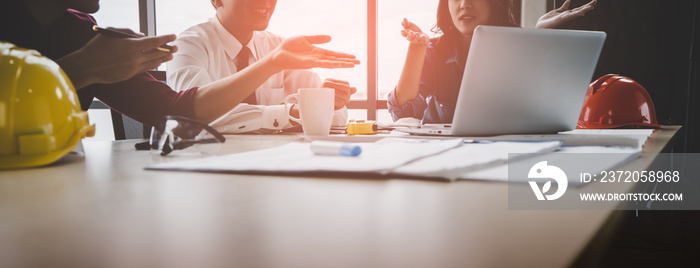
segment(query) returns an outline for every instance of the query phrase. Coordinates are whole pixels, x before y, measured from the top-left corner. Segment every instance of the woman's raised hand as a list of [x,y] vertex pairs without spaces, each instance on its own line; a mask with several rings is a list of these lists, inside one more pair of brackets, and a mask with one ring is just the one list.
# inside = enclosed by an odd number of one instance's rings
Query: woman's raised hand
[[575,9],[569,10],[570,0],[568,0],[563,3],[561,7],[553,10],[547,13],[538,19],[536,26],[536,28],[549,28],[553,29],[563,24],[576,18],[584,16],[587,12],[594,9],[596,4],[597,4],[597,0],[593,0],[586,4]]
[[401,35],[407,39],[411,44],[423,45],[427,45],[430,40],[429,36],[422,31],[418,26],[404,18],[401,24],[403,28],[401,31]]

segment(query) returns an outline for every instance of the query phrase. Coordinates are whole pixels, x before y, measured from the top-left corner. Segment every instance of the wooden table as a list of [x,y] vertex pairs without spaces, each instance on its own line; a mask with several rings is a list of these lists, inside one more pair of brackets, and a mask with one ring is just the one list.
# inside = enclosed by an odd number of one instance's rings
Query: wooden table
[[[134,141],[84,142],[84,155],[72,154],[52,165],[40,168],[0,171],[0,267],[559,267],[586,262],[581,256],[600,250],[599,241],[614,230],[614,211],[529,211],[507,210],[507,184],[478,181],[443,182],[399,179],[349,178],[314,178],[156,171],[147,171],[142,167],[154,163],[183,160],[174,157],[166,159],[154,153],[134,150]],[[229,152],[239,152],[275,146],[302,139],[296,136],[240,135],[230,137],[222,150]],[[644,152],[653,153],[663,151],[680,127],[671,126],[655,132],[644,147]],[[654,160],[644,156],[628,164],[636,168],[645,168]]]

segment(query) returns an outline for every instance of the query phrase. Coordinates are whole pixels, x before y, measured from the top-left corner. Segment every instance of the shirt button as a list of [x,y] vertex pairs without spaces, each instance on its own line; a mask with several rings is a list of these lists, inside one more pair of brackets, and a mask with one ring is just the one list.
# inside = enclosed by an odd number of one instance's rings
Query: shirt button
[[439,104],[439,107],[442,108],[444,107],[443,104]]

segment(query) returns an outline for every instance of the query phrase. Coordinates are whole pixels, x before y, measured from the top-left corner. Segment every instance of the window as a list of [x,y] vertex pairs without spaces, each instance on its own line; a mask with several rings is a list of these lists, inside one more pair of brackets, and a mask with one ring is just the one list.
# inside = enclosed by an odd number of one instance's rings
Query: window
[[93,15],[101,27],[128,28],[136,32],[139,32],[139,14],[138,10],[139,0],[102,0],[100,3],[100,8],[98,12]]
[[215,11],[209,0],[155,0],[156,16],[156,32],[158,35],[171,34],[178,34],[190,27],[200,23],[204,22],[209,18],[214,16]]

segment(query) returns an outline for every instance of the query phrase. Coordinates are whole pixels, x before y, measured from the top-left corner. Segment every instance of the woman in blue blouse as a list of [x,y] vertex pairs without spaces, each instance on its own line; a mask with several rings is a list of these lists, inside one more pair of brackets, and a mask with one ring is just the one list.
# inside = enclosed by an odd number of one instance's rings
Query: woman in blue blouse
[[[410,42],[405,63],[397,86],[388,96],[389,111],[395,121],[401,118],[410,117],[421,119],[423,123],[451,123],[473,32],[478,25],[506,26],[517,27],[518,23],[514,20],[512,0],[439,0],[436,25],[433,31],[443,33],[439,37],[431,39],[414,24],[405,19],[401,22],[404,29],[400,33]],[[594,0],[576,9],[569,10],[570,0],[567,0],[561,7],[546,14],[539,19],[536,28],[553,28],[565,22],[580,16],[593,9],[598,1]]]

